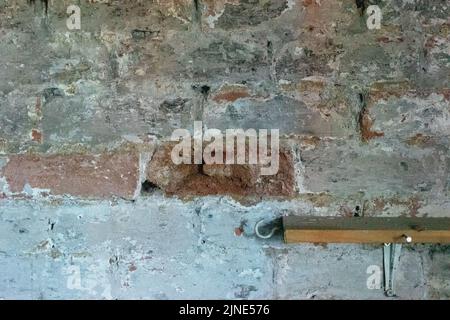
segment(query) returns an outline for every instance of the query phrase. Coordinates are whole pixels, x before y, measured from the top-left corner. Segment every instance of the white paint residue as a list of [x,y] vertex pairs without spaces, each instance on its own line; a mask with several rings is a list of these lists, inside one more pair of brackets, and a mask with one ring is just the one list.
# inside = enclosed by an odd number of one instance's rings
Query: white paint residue
[[36,188],[31,187],[28,183],[26,183],[23,189],[23,192],[28,195],[33,197],[34,198],[38,198],[42,196],[42,194],[50,194],[52,190],[48,189],[44,189]]
[[211,15],[206,18],[206,21],[208,25],[211,29],[213,29],[215,28],[215,24],[218,20],[223,14],[225,11],[225,9],[222,9],[220,12],[213,16]]
[[5,194],[8,195],[10,194],[9,185],[7,182],[6,178],[4,177],[0,177],[0,191]]
[[260,269],[247,269],[243,271],[239,274],[239,277],[246,277],[250,276],[255,278],[257,279],[262,277],[263,275]]
[[139,177],[136,188],[135,193],[133,199],[137,199],[141,193],[142,189],[142,185],[145,181],[146,179],[147,169],[147,165],[150,161],[152,156],[152,154],[148,152],[144,152],[139,154]]
[[297,1],[295,0],[288,0],[287,3],[287,8],[281,13],[285,13],[287,11],[292,10],[295,6]]

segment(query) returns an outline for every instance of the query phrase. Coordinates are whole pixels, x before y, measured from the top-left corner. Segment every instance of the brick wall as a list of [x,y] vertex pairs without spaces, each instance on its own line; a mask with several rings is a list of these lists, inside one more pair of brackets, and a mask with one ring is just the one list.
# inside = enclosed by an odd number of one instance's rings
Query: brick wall
[[[272,201],[307,206],[309,212],[334,215],[352,215],[358,206],[367,215],[448,216],[450,188],[450,19],[450,3],[440,0],[365,1],[366,5],[378,4],[383,14],[380,29],[367,29],[367,18],[353,0],[250,0],[80,1],[81,30],[69,30],[66,24],[69,1],[50,1],[46,15],[39,2],[0,0],[0,201],[56,201],[67,198],[92,201],[143,200],[149,192],[161,192],[163,201],[198,201],[207,196],[231,196],[242,204]],[[280,170],[275,177],[261,177],[257,166],[241,165],[174,165],[169,159],[171,133],[183,127],[191,131],[195,120],[203,122],[205,128],[279,129],[281,137]],[[304,213],[297,209],[291,209],[294,214]]]

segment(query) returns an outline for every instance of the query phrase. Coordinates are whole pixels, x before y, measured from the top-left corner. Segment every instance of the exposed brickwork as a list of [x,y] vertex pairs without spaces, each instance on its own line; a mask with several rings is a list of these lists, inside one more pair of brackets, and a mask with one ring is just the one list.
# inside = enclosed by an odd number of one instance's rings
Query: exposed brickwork
[[364,142],[366,142],[377,137],[381,137],[385,135],[384,134],[383,132],[374,131],[372,130],[373,120],[370,116],[367,109],[363,109],[361,112],[359,121],[360,123],[361,137]]
[[250,94],[247,87],[240,85],[226,85],[222,87],[221,87],[219,91],[217,92],[213,98],[214,101],[219,102],[233,102],[241,98],[245,98],[250,96]]
[[190,196],[195,195],[230,195],[238,197],[247,196],[251,197],[270,196],[281,196],[288,197],[294,195],[296,186],[294,165],[294,161],[292,153],[286,149],[280,150],[279,166],[279,170],[277,174],[273,176],[261,176],[259,165],[205,165],[185,164],[177,165],[173,164],[171,157],[171,152],[174,145],[169,143],[161,146],[156,152],[149,164],[147,170],[147,179],[154,184],[158,186],[170,195]]
[[14,194],[30,192],[26,188],[33,188],[43,192],[43,195],[65,195],[92,198],[109,198],[114,196],[132,200],[135,196],[139,181],[139,155],[135,152],[128,153],[116,153],[96,155],[71,154],[65,155],[40,155],[36,154],[14,155],[9,156],[7,164],[1,169],[0,176],[5,178],[10,192]]
[[[433,194],[441,198],[448,189],[448,122],[449,86],[448,50],[449,36],[448,9],[439,0],[431,0],[428,6],[402,1],[382,3],[383,22],[380,30],[368,30],[363,8],[358,9],[355,1],[319,1],[177,0],[164,1],[90,1],[81,3],[83,41],[77,38],[79,31],[68,31],[66,24],[66,2],[49,2],[48,13],[53,28],[45,31],[39,21],[39,1],[34,9],[26,4],[18,10],[8,2],[0,10],[2,53],[0,92],[0,153],[21,159],[28,153],[71,164],[67,150],[79,159],[79,153],[92,154],[123,142],[152,136],[152,141],[167,141],[174,129],[191,128],[194,120],[202,120],[205,127],[223,130],[231,128],[280,129],[280,135],[301,151],[296,159],[286,158],[283,176],[262,181],[257,168],[250,166],[174,166],[159,148],[146,169],[142,162],[138,173],[134,173],[125,193],[128,199],[144,174],[169,194],[199,194],[286,195],[293,196],[317,192],[330,196],[329,207],[343,203],[358,190],[371,200],[385,196],[388,188],[395,189],[401,199],[413,197],[417,191],[425,199]],[[95,183],[86,178],[87,189],[100,196],[121,195],[114,184]],[[56,193],[68,193],[84,197],[90,195],[77,189],[57,182]],[[68,179],[62,172],[62,177],[31,179],[35,186],[53,187],[51,181]],[[130,162],[151,158],[152,151],[141,151]],[[27,172],[16,177],[16,190],[21,189]],[[423,159],[430,159],[434,167],[427,165]],[[12,161],[3,170],[13,170]],[[27,52],[34,52],[32,64]],[[70,59],[62,58],[70,52]],[[43,37],[30,37],[34,33]]]
[[[368,266],[383,266],[381,250],[359,246],[284,246],[278,233],[271,240],[256,239],[255,226],[258,221],[268,221],[284,215],[375,216],[450,216],[450,5],[446,0],[135,0],[44,1],[2,0],[0,4],[0,223],[0,299],[22,299],[177,299],[181,298],[296,299],[383,299],[383,290],[368,290]],[[279,129],[282,143],[278,175],[262,176],[259,165],[175,165],[170,158],[172,133],[177,129],[192,130],[194,121],[202,121],[204,129]],[[395,280],[399,299],[430,298],[449,299],[448,247],[405,246]],[[378,4],[383,15],[380,29],[367,28],[367,5]],[[68,30],[68,4],[79,5],[81,16],[80,30]]]

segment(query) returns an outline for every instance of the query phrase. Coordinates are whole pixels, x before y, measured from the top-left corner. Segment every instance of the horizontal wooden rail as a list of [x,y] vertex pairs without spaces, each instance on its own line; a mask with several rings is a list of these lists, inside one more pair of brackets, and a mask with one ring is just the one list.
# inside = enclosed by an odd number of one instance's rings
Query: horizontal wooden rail
[[343,217],[311,217],[289,216],[283,218],[284,236],[286,243],[390,243],[450,243],[450,218],[414,218],[398,217],[394,218],[370,217],[357,217],[353,218]]

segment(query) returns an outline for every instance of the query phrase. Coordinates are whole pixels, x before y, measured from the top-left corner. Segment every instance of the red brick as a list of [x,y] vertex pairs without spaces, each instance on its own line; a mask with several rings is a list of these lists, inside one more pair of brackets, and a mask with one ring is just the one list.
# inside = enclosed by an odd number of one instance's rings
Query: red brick
[[240,85],[226,85],[222,87],[221,87],[214,97],[213,98],[214,101],[219,103],[226,102],[233,102],[239,99],[244,98],[250,97],[250,93],[249,90],[246,86]]
[[32,141],[40,143],[42,143],[43,137],[42,132],[41,132],[37,129],[32,129],[31,133],[31,137]]
[[33,154],[11,155],[7,164],[3,167],[1,174],[7,181],[9,191],[15,194],[22,193],[26,184],[33,188],[47,190],[53,195],[68,195],[89,198],[106,198],[114,196],[129,199],[134,198],[139,182],[139,155],[135,152],[127,152],[96,155],[73,154],[69,155],[43,155]]
[[370,115],[367,109],[365,109],[361,112],[359,121],[362,141],[367,142],[372,139],[379,137],[383,137],[385,133],[381,132],[375,131],[372,130],[373,120]]
[[260,175],[260,168],[256,165],[190,165],[186,164],[174,165],[171,159],[171,151],[174,144],[169,143],[163,145],[158,149],[148,165],[147,178],[150,182],[156,185],[170,195],[189,196],[224,195],[230,195],[238,197],[285,196],[284,197],[295,195],[295,173],[293,157],[291,151],[285,148],[280,148],[279,169],[278,174],[271,176],[266,176]]

